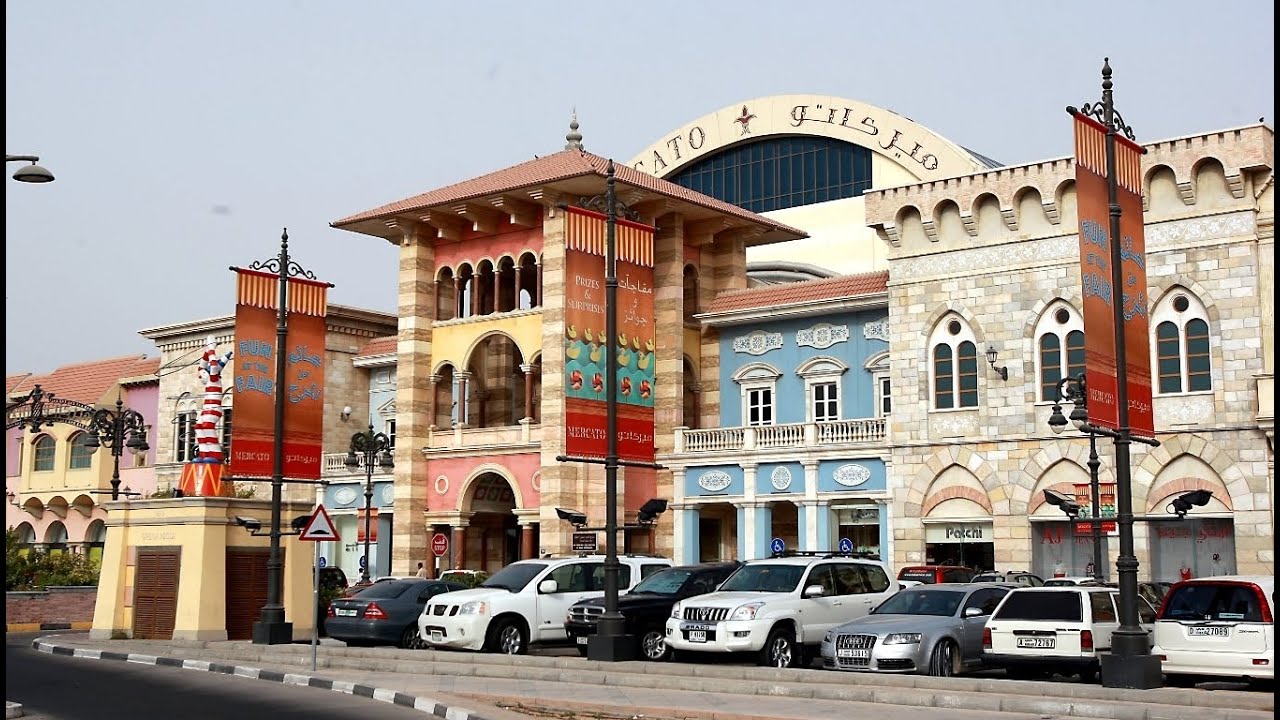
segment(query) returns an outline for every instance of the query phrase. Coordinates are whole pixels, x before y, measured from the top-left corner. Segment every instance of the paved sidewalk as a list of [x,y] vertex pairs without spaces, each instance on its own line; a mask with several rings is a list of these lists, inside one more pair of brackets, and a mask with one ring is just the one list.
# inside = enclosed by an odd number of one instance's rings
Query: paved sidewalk
[[1275,699],[1268,693],[1174,689],[1122,691],[1092,685],[984,679],[870,675],[718,665],[632,663],[604,664],[573,657],[514,657],[464,653],[321,646],[318,672],[309,672],[310,648],[304,645],[256,646],[242,642],[189,643],[150,641],[91,641],[84,635],[42,637],[41,641],[66,653],[133,653],[174,659],[160,664],[217,662],[261,670],[263,678],[314,676],[338,682],[337,690],[357,685],[376,698],[412,706],[418,699],[433,712],[462,720],[528,720],[529,716],[576,718],[739,720],[790,720],[871,716],[879,720],[921,718],[1025,720],[1055,717],[1115,718],[1119,720],[1260,720],[1271,717]]

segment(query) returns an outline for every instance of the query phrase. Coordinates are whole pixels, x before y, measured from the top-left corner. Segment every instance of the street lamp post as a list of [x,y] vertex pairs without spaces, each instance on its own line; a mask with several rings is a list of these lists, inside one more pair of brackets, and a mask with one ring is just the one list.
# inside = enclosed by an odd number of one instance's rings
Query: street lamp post
[[366,476],[365,491],[365,526],[361,572],[361,584],[370,583],[369,555],[371,531],[371,515],[373,492],[372,479],[375,460],[385,471],[394,468],[391,439],[385,433],[375,433],[371,423],[366,431],[355,433],[351,439],[349,451],[345,460],[345,466],[353,472],[363,464]]
[[113,472],[111,480],[111,500],[118,500],[121,494],[120,459],[126,448],[133,454],[147,451],[149,447],[146,441],[146,421],[140,413],[132,409],[124,408],[122,399],[118,398],[114,410],[103,408],[94,410],[86,428],[87,436],[84,446],[90,453],[94,452],[103,444],[107,444],[113,460]]
[[[1116,378],[1115,404],[1117,409],[1116,430],[1087,424],[1092,432],[1112,437],[1114,442],[1119,553],[1116,564],[1119,585],[1118,628],[1112,633],[1112,650],[1100,657],[1101,678],[1103,686],[1142,689],[1161,687],[1160,659],[1150,654],[1149,635],[1139,625],[1138,563],[1134,544],[1130,445],[1135,441],[1158,447],[1158,441],[1133,434],[1130,417],[1127,360],[1125,307],[1117,296],[1110,304],[1114,334]],[[1105,131],[1104,152],[1109,221],[1108,234],[1111,292],[1117,294],[1125,292],[1123,264],[1125,259],[1121,244],[1121,210],[1117,172],[1117,133],[1122,131],[1129,141],[1136,140],[1133,132],[1114,107],[1112,73],[1108,60],[1104,59],[1101,102],[1086,103],[1079,109],[1068,107],[1069,115],[1091,118],[1102,125]]]
[[13,178],[19,182],[36,183],[45,183],[52,182],[55,178],[49,170],[37,164],[40,158],[34,155],[6,155],[6,163],[13,162],[27,162],[32,163],[15,171]]
[[[1070,417],[1071,422],[1075,427],[1088,435],[1090,448],[1088,463],[1091,494],[1091,516],[1090,520],[1093,549],[1093,579],[1099,583],[1103,581],[1103,562],[1101,542],[1100,490],[1099,473],[1100,462],[1096,446],[1097,434],[1087,422],[1087,397],[1085,376],[1082,372],[1079,376],[1063,378],[1058,384],[1056,390],[1056,398],[1048,423],[1055,433],[1061,433],[1067,425],[1067,419],[1062,414],[1061,402],[1066,399],[1074,404]],[[1074,538],[1074,518],[1072,524]]]
[[292,623],[286,622],[283,601],[283,565],[281,549],[281,536],[290,534],[281,530],[282,498],[284,479],[284,423],[286,370],[288,323],[288,292],[289,278],[293,276],[314,280],[316,276],[291,259],[288,250],[287,228],[282,232],[280,252],[277,257],[251,263],[250,269],[277,273],[278,299],[275,357],[273,439],[271,489],[271,525],[269,533],[269,551],[267,563],[267,598],[260,615],[260,619],[253,624],[252,644],[284,644],[292,642]]

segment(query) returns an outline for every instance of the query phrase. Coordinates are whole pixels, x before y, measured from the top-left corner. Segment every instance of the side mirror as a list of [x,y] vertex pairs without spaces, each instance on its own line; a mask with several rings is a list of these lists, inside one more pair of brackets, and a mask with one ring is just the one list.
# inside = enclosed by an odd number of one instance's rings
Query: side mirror
[[820,585],[815,584],[806,587],[802,594],[802,598],[809,598],[822,597],[826,595],[825,589]]
[[983,614],[981,607],[973,606],[964,609],[962,615],[966,618],[979,616]]
[[553,579],[545,579],[538,584],[538,592],[542,594],[552,594],[558,592],[558,583]]

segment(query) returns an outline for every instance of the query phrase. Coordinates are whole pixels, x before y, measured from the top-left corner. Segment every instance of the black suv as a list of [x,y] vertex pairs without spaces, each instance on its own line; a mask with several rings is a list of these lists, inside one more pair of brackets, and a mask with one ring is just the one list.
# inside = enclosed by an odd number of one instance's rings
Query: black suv
[[[629,592],[618,597],[618,610],[624,616],[627,633],[637,638],[640,659],[663,661],[671,658],[672,652],[664,640],[664,626],[676,602],[687,598],[712,592],[742,565],[737,561],[670,567],[655,573],[644,579]],[[576,603],[569,609],[565,622],[565,629],[568,636],[577,646],[581,655],[586,656],[588,637],[596,632],[596,625],[604,610],[604,598],[594,598]]]

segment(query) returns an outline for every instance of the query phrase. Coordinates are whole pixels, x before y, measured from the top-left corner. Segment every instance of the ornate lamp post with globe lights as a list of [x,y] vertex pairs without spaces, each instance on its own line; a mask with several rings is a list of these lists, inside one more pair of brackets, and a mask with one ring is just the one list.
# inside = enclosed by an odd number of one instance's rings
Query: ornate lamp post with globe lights
[[367,430],[353,434],[345,461],[345,466],[353,472],[363,465],[366,476],[364,496],[365,502],[363,557],[361,565],[361,584],[370,583],[370,559],[371,518],[373,491],[372,479],[375,461],[383,470],[391,470],[394,466],[391,439],[387,434],[374,432],[374,426],[370,424]]

